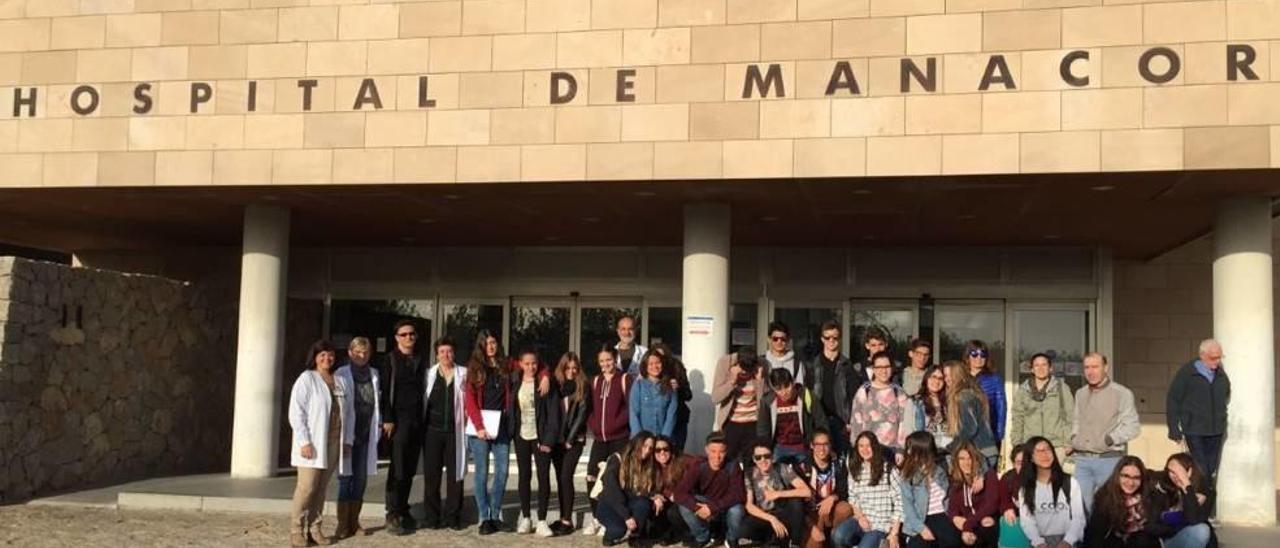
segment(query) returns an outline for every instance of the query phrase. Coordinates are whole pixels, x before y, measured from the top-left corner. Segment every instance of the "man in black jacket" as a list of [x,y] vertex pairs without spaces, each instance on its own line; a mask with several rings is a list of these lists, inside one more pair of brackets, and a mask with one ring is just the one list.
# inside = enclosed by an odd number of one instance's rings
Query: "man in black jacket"
[[[821,407],[825,416],[825,425],[832,436],[837,455],[847,455],[849,450],[850,433],[848,428],[852,405],[852,397],[855,391],[867,379],[855,370],[849,359],[840,352],[841,336],[841,327],[838,322],[831,320],[823,324],[820,331],[823,349],[814,359],[809,366],[808,377],[811,381],[810,390],[813,398],[818,399],[820,404],[813,407]],[[822,424],[822,417],[814,416],[815,422]]]
[[381,397],[380,401],[383,433],[390,441],[390,465],[387,472],[386,503],[386,528],[389,533],[399,535],[411,533],[417,526],[409,511],[408,497],[421,453],[424,431],[424,408],[423,401],[425,373],[429,365],[428,360],[419,353],[417,345],[418,334],[417,325],[411,320],[405,319],[397,322],[394,329],[396,345],[384,358],[381,368]]
[[1222,364],[1223,351],[1219,342],[1213,339],[1206,339],[1200,343],[1198,358],[1183,365],[1174,376],[1167,395],[1166,409],[1169,438],[1184,445],[1209,478],[1216,478],[1227,421],[1227,407],[1231,392],[1230,380]]

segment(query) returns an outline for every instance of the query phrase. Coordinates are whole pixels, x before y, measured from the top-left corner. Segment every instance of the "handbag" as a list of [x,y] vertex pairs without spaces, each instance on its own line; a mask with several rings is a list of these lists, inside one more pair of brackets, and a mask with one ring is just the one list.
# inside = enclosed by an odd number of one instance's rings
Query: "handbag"
[[597,471],[595,476],[597,479],[593,485],[589,493],[589,498],[596,501],[603,490],[603,473],[606,467],[608,460],[616,457],[616,453],[615,455],[611,455],[605,460],[597,464]]

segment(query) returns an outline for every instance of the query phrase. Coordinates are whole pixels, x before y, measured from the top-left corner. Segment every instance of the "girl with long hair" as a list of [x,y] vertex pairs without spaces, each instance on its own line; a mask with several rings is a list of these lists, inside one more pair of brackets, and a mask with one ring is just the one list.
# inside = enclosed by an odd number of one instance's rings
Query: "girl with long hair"
[[[593,444],[589,455],[586,476],[587,493],[591,493],[599,475],[600,467],[610,455],[622,450],[630,437],[628,396],[632,386],[632,377],[618,368],[617,351],[612,344],[603,344],[597,353],[597,361],[601,372],[591,380],[588,427],[593,437]],[[582,535],[604,534],[604,530],[593,518],[582,526]],[[593,516],[598,506],[597,499],[591,499],[590,504]]]
[[1092,511],[1085,533],[1085,544],[1092,548],[1161,548],[1160,538],[1147,530],[1149,514],[1149,485],[1147,470],[1140,458],[1131,455],[1122,457],[1108,479],[1099,489],[1095,495]]
[[918,391],[912,396],[914,425],[914,431],[927,431],[934,436],[935,444],[941,447],[947,447],[953,438],[949,432],[947,387],[946,372],[942,365],[930,365],[924,371]]
[[1002,378],[995,368],[995,362],[987,345],[982,340],[971,340],[966,343],[964,358],[965,367],[959,368],[964,370],[976,380],[989,403],[987,421],[994,433],[994,443],[998,446],[1004,437],[1007,408],[1005,388]]
[[629,397],[629,425],[632,433],[647,431],[669,437],[673,435],[676,417],[677,397],[670,375],[670,370],[665,355],[650,349],[641,359],[640,366],[641,378],[634,383]]
[[675,490],[683,478],[691,459],[683,455],[681,449],[671,437],[658,435],[654,439],[653,458],[656,480],[656,491],[652,498],[654,502],[654,512],[651,518],[648,537],[665,545],[677,543],[688,531],[675,500]]
[[672,436],[672,440],[677,448],[681,451],[685,449],[688,432],[688,425],[691,415],[689,404],[693,396],[686,368],[682,362],[665,343],[659,342],[652,345],[652,350],[663,355],[670,370],[669,376],[677,396],[677,406],[675,424]]
[[[487,330],[481,330],[467,366],[466,391],[466,414],[475,432],[468,436],[468,444],[474,465],[474,489],[481,535],[493,534],[502,528],[501,506],[507,480],[513,423],[510,411],[513,405],[510,382],[504,365],[507,361],[502,355],[498,337]],[[488,482],[490,456],[494,463],[492,486]]]
[[960,445],[967,442],[975,445],[987,461],[988,467],[994,468],[998,465],[999,450],[990,425],[989,402],[977,379],[970,374],[970,369],[957,364],[951,368],[950,382],[948,384],[947,409],[947,429],[953,440],[946,449],[950,452]]
[[1157,478],[1149,492],[1150,507],[1147,529],[1161,539],[1165,548],[1203,548],[1217,543],[1208,521],[1214,494],[1207,476],[1189,453],[1177,453],[1168,458],[1163,472],[1151,474]]
[[901,473],[902,479],[903,533],[908,536],[908,547],[957,547],[961,545],[960,533],[947,515],[947,493],[949,486],[946,468],[937,459],[938,451],[932,436],[927,432],[914,432],[907,439]]
[[551,532],[556,535],[570,534],[574,528],[572,516],[576,494],[574,488],[574,474],[586,442],[587,422],[591,404],[590,391],[580,358],[574,352],[567,352],[560,359],[554,371],[555,383],[558,389],[553,391],[557,400],[561,419],[559,435],[551,452],[551,460],[556,473],[557,494],[561,518],[550,525]]
[[595,519],[604,528],[603,542],[604,546],[612,546],[628,540],[644,538],[649,518],[653,513],[654,503],[651,497],[657,492],[657,476],[654,469],[652,453],[655,439],[653,433],[642,431],[632,438],[620,452],[609,457],[600,478],[603,485],[595,512]]
[[[552,395],[543,395],[538,393],[537,385],[540,377],[537,355],[533,350],[524,350],[519,355],[519,372],[512,373],[509,392],[514,395],[511,416],[515,422],[513,444],[517,455],[518,479],[518,492],[521,511],[516,530],[518,534],[536,533],[543,537],[551,537],[553,533],[545,522],[550,498],[551,452],[560,437],[560,408],[558,398]],[[538,513],[536,523],[531,517],[531,483],[535,463],[538,477]]]
[[949,476],[951,481],[949,496],[948,514],[956,528],[960,531],[962,543],[966,546],[976,546],[994,548],[998,543],[999,530],[996,518],[999,511],[1001,497],[999,480],[995,470],[986,465],[986,461],[973,444],[966,442],[958,446],[952,453],[952,465]]
[[1054,548],[1070,548],[1083,539],[1086,519],[1081,488],[1075,479],[1064,471],[1052,444],[1047,438],[1038,436],[1030,438],[1023,446],[1023,463],[1021,472],[1018,499],[1018,513],[1021,526],[1032,546]]
[[901,477],[893,463],[886,458],[886,453],[877,436],[870,432],[864,431],[857,436],[849,458],[848,501],[853,510],[852,518],[841,523],[832,533],[832,541],[838,548],[847,548],[855,545],[861,548],[877,548],[887,539],[892,547],[897,545],[903,514],[903,506]]

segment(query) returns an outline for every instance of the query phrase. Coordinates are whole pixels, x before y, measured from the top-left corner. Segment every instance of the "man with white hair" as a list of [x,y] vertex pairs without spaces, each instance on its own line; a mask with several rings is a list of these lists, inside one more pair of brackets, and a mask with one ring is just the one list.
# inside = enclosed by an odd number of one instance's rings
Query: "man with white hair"
[[616,321],[616,332],[619,340],[615,346],[617,351],[618,363],[619,368],[634,376],[641,376],[642,367],[641,360],[648,351],[646,347],[637,343],[636,321],[630,314],[624,314]]
[[1167,395],[1166,408],[1168,435],[1170,439],[1183,445],[1209,478],[1215,478],[1220,461],[1227,421],[1227,406],[1231,392],[1230,380],[1222,365],[1223,351],[1219,342],[1213,339],[1206,339],[1199,344],[1198,358],[1183,365],[1173,378]]

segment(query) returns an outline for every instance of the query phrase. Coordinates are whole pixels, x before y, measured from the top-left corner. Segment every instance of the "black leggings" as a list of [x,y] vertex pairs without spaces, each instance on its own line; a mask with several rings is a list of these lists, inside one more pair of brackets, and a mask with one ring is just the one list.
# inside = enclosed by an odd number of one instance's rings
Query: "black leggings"
[[[726,462],[731,463],[737,460],[742,453],[750,451],[751,444],[755,441],[757,436],[756,423],[737,423],[726,420],[723,427],[723,433],[726,443]],[[745,469],[750,463],[743,463]]]
[[927,541],[918,534],[910,537],[906,544],[907,548],[923,548],[927,547],[956,548],[962,546],[959,532],[945,513],[927,515],[924,525],[930,530],[934,537],[935,541]]
[[[789,498],[775,501],[774,508],[768,512],[779,519],[787,529],[789,539],[795,544],[800,544],[805,538],[807,520],[805,500],[797,498]],[[768,541],[775,538],[775,533],[771,525],[767,521],[748,514],[741,525],[740,538],[762,541]]]
[[[977,526],[973,532],[977,538],[976,543],[970,546],[985,548],[997,548],[999,539],[999,523],[998,521],[990,527]],[[998,515],[994,517],[998,520],[1001,519]],[[962,537],[962,545],[964,545]]]
[[[598,466],[602,463],[611,455],[622,450],[629,440],[625,438],[602,442],[598,440],[593,441],[589,456],[588,466],[586,474],[586,483],[587,493],[591,492],[596,481],[596,477],[599,472]],[[590,505],[593,515],[597,507],[597,501],[591,498]]]
[[575,442],[568,448],[561,446],[554,448],[551,454],[552,465],[556,472],[557,494],[561,520],[572,525],[572,518],[576,495],[574,487],[574,474],[584,448],[584,442]]
[[532,465],[531,460],[536,461],[538,481],[538,520],[545,521],[550,497],[550,475],[551,469],[550,454],[538,450],[538,440],[525,440],[517,436],[513,443],[517,455],[518,477],[518,490],[522,517],[530,516],[531,497]]

